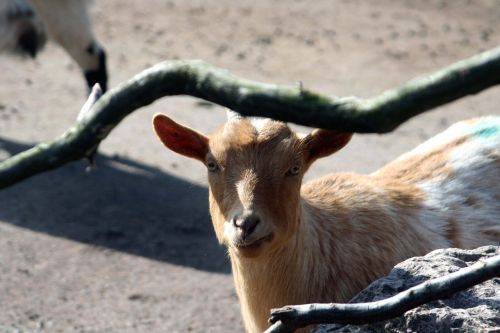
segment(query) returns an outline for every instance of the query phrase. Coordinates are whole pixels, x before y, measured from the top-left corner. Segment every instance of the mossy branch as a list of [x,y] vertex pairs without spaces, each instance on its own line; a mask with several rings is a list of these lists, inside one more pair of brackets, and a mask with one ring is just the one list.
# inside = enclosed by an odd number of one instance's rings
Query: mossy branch
[[449,297],[454,293],[464,290],[495,277],[500,277],[500,255],[477,262],[471,266],[445,276],[429,280],[386,299],[374,302],[345,304],[323,304],[319,303],[315,304],[294,305],[272,310],[270,321],[273,325],[264,333],[291,333],[300,328],[315,324],[326,324],[330,323],[347,324],[366,324],[393,318],[403,314],[407,311],[429,302]]
[[261,116],[311,126],[344,131],[366,133],[383,133],[391,131],[410,118],[438,106],[500,83],[500,47],[456,63],[434,73],[411,81],[401,87],[387,91],[373,98],[363,99],[352,97],[328,97],[308,91],[300,87],[290,87],[259,83],[238,78],[227,71],[196,60],[162,62],[146,70],[108,92],[86,111],[87,115],[59,138],[49,143],[44,143],[10,158],[0,163],[0,188],[4,188],[35,174],[61,166],[68,162],[92,156],[99,144],[122,119],[132,112],[164,96],[181,95],[191,95],[229,108],[247,116]]

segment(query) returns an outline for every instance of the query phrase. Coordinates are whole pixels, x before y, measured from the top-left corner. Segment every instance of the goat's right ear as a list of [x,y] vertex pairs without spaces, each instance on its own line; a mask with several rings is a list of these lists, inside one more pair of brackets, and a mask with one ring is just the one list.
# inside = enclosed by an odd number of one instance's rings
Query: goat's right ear
[[208,137],[194,130],[179,124],[163,114],[156,114],[153,118],[153,126],[156,134],[163,144],[168,148],[176,152],[185,156],[199,160],[204,163],[207,154],[209,150],[208,143]]

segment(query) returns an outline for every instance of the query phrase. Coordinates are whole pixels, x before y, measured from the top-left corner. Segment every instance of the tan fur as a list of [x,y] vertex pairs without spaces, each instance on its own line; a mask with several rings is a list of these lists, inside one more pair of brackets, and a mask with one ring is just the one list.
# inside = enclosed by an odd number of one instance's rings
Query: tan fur
[[[425,186],[431,186],[432,191],[440,191],[433,183],[455,179],[458,171],[449,163],[450,152],[468,141],[468,136],[460,136],[424,152],[408,153],[371,175],[361,175],[350,173],[331,174],[302,185],[302,177],[314,160],[340,149],[350,138],[350,134],[319,130],[304,138],[297,136],[283,123],[270,121],[257,131],[247,119],[230,120],[224,127],[208,139],[208,155],[195,157],[218,165],[218,170],[209,172],[209,193],[210,211],[217,238],[228,247],[245,328],[249,332],[261,332],[268,327],[269,309],[288,305],[315,302],[346,302],[375,279],[387,274],[393,265],[409,257],[423,255],[436,248],[451,247],[472,247],[490,243],[500,244],[500,220],[492,221],[488,214],[495,209],[500,213],[500,204],[483,216],[479,212],[486,201],[500,194],[500,186],[490,188],[490,193],[460,193],[461,207],[453,201],[443,211],[436,208]],[[259,216],[261,221],[252,233],[256,235],[247,247],[230,220],[243,212],[251,212]],[[498,172],[498,147],[485,158],[494,161],[485,166]],[[464,212],[476,211],[480,220],[476,226],[467,222]],[[190,132],[181,137],[187,140],[196,132]],[[205,142],[203,137],[194,142]],[[199,146],[193,151],[204,151]]]
[[448,221],[448,225],[446,237],[449,239],[453,247],[457,248],[461,248],[463,246],[461,241],[462,237],[461,235],[462,233],[460,226],[454,218],[450,218]]
[[387,179],[391,179],[397,182],[413,183],[435,177],[449,177],[451,172],[447,164],[448,159],[447,155],[451,149],[458,146],[466,141],[467,137],[463,136],[454,140],[431,151],[427,154],[414,155],[407,158],[398,159],[388,164],[376,173],[381,177]]

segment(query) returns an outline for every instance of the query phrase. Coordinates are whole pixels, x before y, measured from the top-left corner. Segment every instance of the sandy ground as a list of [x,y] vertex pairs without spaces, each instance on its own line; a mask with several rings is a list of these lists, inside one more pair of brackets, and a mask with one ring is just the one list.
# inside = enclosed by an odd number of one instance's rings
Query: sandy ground
[[[153,112],[163,112],[203,132],[211,132],[225,120],[221,107],[210,107],[193,98],[176,97],[160,100],[125,119],[101,145],[97,171],[85,173],[85,163],[78,162],[32,178],[0,192],[0,332],[236,332],[242,330],[238,305],[224,249],[217,245],[208,215],[205,173],[200,164],[165,151],[152,134],[150,122]],[[108,52],[112,87],[149,66],[165,59],[199,58],[230,70],[239,76],[266,82],[293,85],[301,81],[307,88],[328,94],[370,96],[420,75],[499,44],[500,5],[497,0],[357,1],[263,1],[221,0],[163,1],[97,0],[92,9],[96,32]],[[85,98],[85,85],[77,67],[57,45],[50,44],[35,62],[2,56],[0,60],[0,159],[57,136],[72,125]],[[499,114],[500,90],[496,87],[473,97],[469,97],[412,120],[390,135],[357,135],[348,147],[333,157],[322,160],[310,171],[308,178],[336,170],[370,172],[458,120],[484,114]]]

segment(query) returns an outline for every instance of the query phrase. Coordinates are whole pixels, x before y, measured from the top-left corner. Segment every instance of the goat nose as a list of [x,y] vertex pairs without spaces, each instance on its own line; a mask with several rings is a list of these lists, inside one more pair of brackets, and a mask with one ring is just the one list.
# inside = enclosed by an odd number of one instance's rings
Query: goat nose
[[257,215],[253,214],[251,214],[245,215],[247,214],[233,218],[233,222],[234,226],[241,230],[243,237],[245,237],[249,235],[253,232],[260,221],[260,219]]

